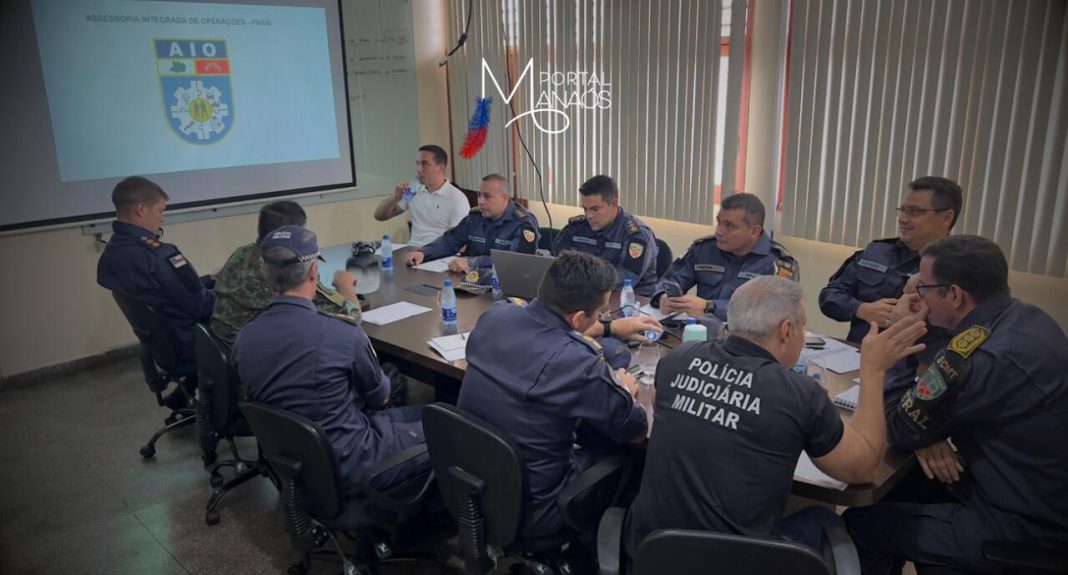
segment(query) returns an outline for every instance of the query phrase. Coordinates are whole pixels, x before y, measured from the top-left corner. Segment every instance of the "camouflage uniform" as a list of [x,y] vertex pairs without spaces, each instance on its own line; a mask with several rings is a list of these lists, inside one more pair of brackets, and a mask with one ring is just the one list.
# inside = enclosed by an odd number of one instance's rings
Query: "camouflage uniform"
[[[261,271],[262,258],[259,243],[250,243],[236,249],[216,276],[215,288],[217,299],[211,321],[211,328],[214,334],[229,345],[233,344],[240,328],[267,308],[275,295],[269,286]],[[336,291],[319,283],[314,300],[315,307],[320,311],[343,314],[359,320],[360,310]]]

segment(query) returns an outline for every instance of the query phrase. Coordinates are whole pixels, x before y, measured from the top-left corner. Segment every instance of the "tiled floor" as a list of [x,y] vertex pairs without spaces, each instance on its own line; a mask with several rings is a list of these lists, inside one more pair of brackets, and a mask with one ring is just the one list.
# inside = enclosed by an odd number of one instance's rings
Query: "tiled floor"
[[[209,528],[204,521],[204,506],[212,493],[192,425],[159,440],[155,460],[143,460],[137,452],[167,415],[147,391],[135,357],[101,368],[17,389],[0,391],[0,573],[130,574],[283,573],[296,556],[285,533],[279,512],[277,492],[267,479],[257,479],[232,490],[220,506],[221,523]],[[382,571],[386,573],[436,573],[432,565]],[[239,443],[246,458],[255,454],[252,440]],[[428,389],[413,387],[412,398],[427,397]],[[338,568],[322,563],[314,573],[336,572]],[[220,459],[229,455],[228,447],[219,446]]]

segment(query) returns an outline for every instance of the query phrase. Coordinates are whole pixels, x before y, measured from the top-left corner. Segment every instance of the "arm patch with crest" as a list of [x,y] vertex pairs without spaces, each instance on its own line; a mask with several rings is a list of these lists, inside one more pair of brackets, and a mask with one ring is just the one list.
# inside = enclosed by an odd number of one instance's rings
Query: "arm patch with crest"
[[[952,412],[954,400],[961,387],[971,374],[971,354],[988,339],[990,331],[985,327],[976,325],[970,327],[956,335],[945,349],[938,352],[927,369],[918,379],[915,385],[904,394],[898,407],[898,413],[916,435],[923,437],[937,432],[947,421]],[[937,439],[935,436],[926,439]]]

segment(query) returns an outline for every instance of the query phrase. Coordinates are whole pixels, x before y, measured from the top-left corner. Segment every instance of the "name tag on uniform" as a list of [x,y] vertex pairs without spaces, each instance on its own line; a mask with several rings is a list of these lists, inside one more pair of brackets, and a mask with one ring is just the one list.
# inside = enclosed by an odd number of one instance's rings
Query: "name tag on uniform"
[[725,267],[723,266],[711,264],[695,264],[694,267],[695,271],[706,271],[718,273],[722,273],[725,272]]
[[484,237],[474,236],[469,235],[469,241],[479,243],[486,243],[486,239]]
[[749,280],[756,278],[760,274],[758,274],[751,272],[739,272],[737,277]]
[[859,259],[857,263],[858,266],[874,270],[884,274],[888,270],[888,266],[871,260],[865,259]]
[[505,240],[499,238],[495,238],[494,243],[497,245],[506,246],[506,247],[511,245],[511,241]]
[[606,242],[604,246],[608,249],[620,249],[622,248],[622,244],[618,242]]
[[589,244],[587,245],[597,246],[597,242],[595,239],[581,236],[575,236],[572,238],[574,242],[578,243]]

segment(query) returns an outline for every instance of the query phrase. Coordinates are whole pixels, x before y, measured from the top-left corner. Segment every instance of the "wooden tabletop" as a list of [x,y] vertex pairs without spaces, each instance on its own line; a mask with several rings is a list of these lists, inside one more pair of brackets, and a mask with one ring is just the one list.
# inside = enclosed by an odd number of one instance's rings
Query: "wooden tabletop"
[[[404,300],[433,310],[382,326],[364,322],[362,326],[379,354],[397,362],[402,371],[429,383],[446,382],[457,385],[462,381],[467,365],[465,360],[449,362],[430,349],[427,343],[430,338],[455,332],[446,330],[442,325],[436,296],[422,295],[404,288],[415,285],[424,285],[441,288],[445,279],[450,278],[456,283],[463,279],[462,274],[429,272],[406,267],[404,257],[412,248],[403,248],[394,252],[395,265],[393,273],[383,274],[379,289],[365,297],[370,310]],[[880,465],[875,483],[865,485],[852,485],[841,491],[798,481],[793,481],[792,494],[842,506],[864,506],[877,502],[910,471],[916,459],[911,455],[890,450]],[[457,291],[458,332],[471,332],[480,314],[494,304],[494,300],[490,293],[477,296]],[[350,253],[351,245],[345,244],[321,249],[327,262],[320,265],[322,279],[332,278],[333,270],[343,266]],[[824,385],[831,397],[850,388],[857,373],[839,374],[827,370]],[[853,412],[842,409],[843,420],[850,421]],[[667,336],[666,341],[674,346],[678,344],[678,338]],[[661,354],[670,353],[670,349],[660,346]],[[618,294],[613,294],[613,301],[618,301]]]

